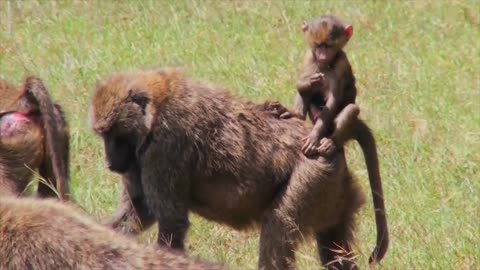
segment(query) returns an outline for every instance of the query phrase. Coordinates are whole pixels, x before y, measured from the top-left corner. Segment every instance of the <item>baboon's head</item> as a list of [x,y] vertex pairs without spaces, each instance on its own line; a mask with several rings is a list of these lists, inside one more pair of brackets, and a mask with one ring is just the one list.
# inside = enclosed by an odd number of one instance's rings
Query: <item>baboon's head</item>
[[134,74],[116,74],[98,85],[92,101],[91,116],[92,127],[95,133],[101,136],[104,141],[107,163],[110,170],[122,173],[126,172],[136,161],[136,150],[142,143],[151,130],[156,114],[156,108],[162,107],[162,103],[172,95],[173,90],[184,86],[181,70],[167,68],[165,69],[139,72]]
[[323,67],[330,65],[339,51],[342,50],[353,34],[353,27],[350,25],[346,25],[341,22],[340,19],[334,16],[327,15],[313,20],[309,23],[305,23],[302,27],[307,43],[310,47],[315,60],[317,64]]
[[149,102],[149,98],[142,92],[134,89],[130,89],[129,86],[134,77],[132,74],[119,74],[109,78],[98,85],[92,100],[91,114],[90,118],[93,131],[103,139],[105,149],[107,166],[110,170],[121,173],[126,172],[136,161],[135,152],[138,146],[143,140],[148,133],[149,129],[146,125],[146,107]]

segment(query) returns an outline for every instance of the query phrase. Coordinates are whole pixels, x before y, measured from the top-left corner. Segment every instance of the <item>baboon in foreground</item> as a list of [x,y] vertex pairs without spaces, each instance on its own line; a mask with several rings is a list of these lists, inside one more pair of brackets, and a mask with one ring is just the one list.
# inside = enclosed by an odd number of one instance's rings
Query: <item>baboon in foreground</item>
[[201,262],[186,257],[178,252],[155,246],[143,246],[135,241],[95,222],[73,206],[51,199],[42,200],[31,198],[23,198],[8,197],[0,199],[0,269],[28,269],[43,270],[60,269],[65,270],[82,269],[111,270],[178,269],[194,269],[198,270],[217,269],[225,269],[220,266]]
[[0,194],[20,195],[32,178],[34,169],[38,169],[39,174],[45,181],[39,181],[37,192],[40,197],[59,197],[66,201],[69,197],[68,181],[69,177],[69,134],[67,124],[60,106],[53,103],[42,81],[34,77],[28,77],[19,91],[4,81],[0,81]]
[[158,221],[159,236],[157,240],[159,245],[167,245],[180,250],[184,248],[184,239],[189,226],[188,213],[192,211],[208,219],[240,229],[256,224],[261,225],[259,269],[295,269],[295,251],[300,240],[312,234],[316,237],[321,262],[328,268],[345,269],[355,268],[352,247],[354,228],[354,216],[364,202],[364,196],[348,170],[342,148],[327,157],[307,158],[301,151],[301,138],[305,137],[311,128],[306,122],[295,118],[285,120],[272,116],[264,106],[242,101],[223,91],[219,91],[186,78],[174,68],[114,75],[98,85],[92,100],[92,129],[103,138],[108,166],[111,170],[122,174],[124,187],[123,202],[110,224],[118,230],[136,233]]

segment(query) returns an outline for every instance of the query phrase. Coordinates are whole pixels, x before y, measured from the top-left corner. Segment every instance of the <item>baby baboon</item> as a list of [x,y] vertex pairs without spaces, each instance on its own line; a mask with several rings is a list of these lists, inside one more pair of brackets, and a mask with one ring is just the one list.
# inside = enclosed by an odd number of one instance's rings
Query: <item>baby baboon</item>
[[142,246],[134,240],[121,235],[106,227],[98,224],[71,205],[50,199],[41,200],[37,199],[8,197],[0,199],[0,269],[32,269],[39,270],[62,269],[113,269],[117,270],[170,269],[225,269],[220,266],[201,262],[187,258],[181,254],[164,248]]
[[[5,82],[0,81],[0,175],[3,175],[0,189],[6,192],[19,195],[23,191],[32,177],[32,170],[38,169],[39,173],[47,182],[39,181],[38,195],[42,197],[54,197],[58,195],[62,200],[67,200],[69,196],[68,182],[69,176],[69,134],[67,124],[60,106],[53,103],[45,87],[40,79],[33,77],[28,77],[19,91]],[[52,190],[52,186],[56,187],[56,191]],[[5,171],[5,167],[10,169]]]
[[[382,186],[375,137],[366,123],[358,118],[359,109],[355,102],[357,91],[355,84],[355,77],[347,57],[343,49],[353,33],[353,26],[343,24],[339,19],[333,16],[323,16],[304,24],[302,28],[309,48],[305,56],[302,72],[297,84],[297,92],[293,112],[286,111],[279,117],[286,118],[293,116],[306,120],[307,113],[315,126],[305,139],[305,143],[302,148],[305,154],[310,155],[318,154],[327,155],[335,151],[335,147],[342,147],[348,140],[353,139],[357,140],[362,149],[367,167],[370,183],[372,190],[376,221],[384,231],[378,231],[377,247],[379,248],[370,259],[370,262],[382,260],[388,248],[389,240]],[[277,110],[283,106],[276,103]]]
[[[311,155],[317,153],[326,155],[333,151],[336,144],[342,146],[343,142],[339,141],[333,130],[334,120],[352,123],[356,121],[359,111],[355,103],[357,91],[355,85],[355,78],[350,64],[343,48],[349,40],[353,33],[352,25],[345,25],[337,18],[333,16],[323,16],[301,26],[309,48],[305,56],[301,75],[297,83],[297,93],[295,101],[294,115],[303,119],[308,115],[314,124],[312,131],[305,139],[305,143],[302,149],[305,154]],[[281,117],[289,117],[290,113],[286,113]]]
[[[184,239],[189,226],[188,213],[192,211],[208,219],[240,229],[256,224],[261,225],[259,269],[287,269],[296,268],[294,252],[301,238],[315,234],[322,263],[330,268],[349,269],[355,266],[352,250],[354,216],[364,201],[363,195],[348,170],[342,148],[328,157],[306,158],[300,150],[301,138],[307,135],[309,127],[304,121],[294,118],[285,120],[272,116],[264,106],[241,101],[224,91],[219,91],[185,78],[180,72],[170,69],[114,75],[97,86],[92,102],[92,128],[104,141],[106,157],[110,169],[123,175],[124,191],[124,204],[111,222],[116,229],[133,233],[158,221],[158,243],[178,249],[184,249]],[[130,227],[136,218],[135,228]]]

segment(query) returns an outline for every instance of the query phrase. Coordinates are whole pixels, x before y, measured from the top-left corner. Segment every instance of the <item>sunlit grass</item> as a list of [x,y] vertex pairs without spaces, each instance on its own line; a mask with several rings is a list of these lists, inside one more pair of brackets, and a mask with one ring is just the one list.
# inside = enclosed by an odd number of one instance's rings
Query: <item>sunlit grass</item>
[[[114,212],[119,191],[119,177],[104,169],[102,145],[89,129],[87,119],[90,97],[97,81],[114,71],[170,65],[183,66],[192,77],[229,88],[240,95],[252,100],[277,99],[288,105],[292,104],[296,77],[305,47],[300,30],[301,22],[326,13],[333,13],[354,25],[354,35],[346,50],[357,78],[361,115],[375,131],[378,142],[391,235],[391,247],[381,269],[478,269],[480,260],[479,227],[480,183],[480,11],[478,1],[263,1],[173,1],[60,1],[0,1],[0,76],[18,85],[27,74],[35,74],[44,80],[52,94],[65,107],[72,131],[72,187],[75,200],[100,220]],[[193,215],[187,246],[191,255],[209,260],[223,262],[235,269],[255,268],[258,249],[258,232],[236,232]],[[365,267],[376,238],[372,206],[369,202],[358,217],[358,247],[360,265]],[[359,179],[366,192],[370,194],[364,162],[356,144],[352,143],[347,152],[350,166]],[[297,256],[302,269],[318,269],[318,260],[313,242],[302,247]],[[140,238],[147,243],[154,241],[156,234],[153,230]]]

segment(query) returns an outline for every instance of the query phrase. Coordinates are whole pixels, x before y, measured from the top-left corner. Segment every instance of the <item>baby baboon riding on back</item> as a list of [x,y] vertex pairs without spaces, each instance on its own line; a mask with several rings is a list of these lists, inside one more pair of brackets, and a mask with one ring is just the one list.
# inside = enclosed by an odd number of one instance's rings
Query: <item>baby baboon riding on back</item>
[[376,228],[380,229],[377,233],[377,245],[379,249],[374,252],[377,258],[371,257],[370,262],[381,260],[387,251],[389,239],[388,232],[376,143],[372,132],[365,122],[358,118],[360,110],[355,103],[357,92],[354,75],[351,66],[343,49],[353,34],[353,26],[343,24],[339,18],[332,16],[323,16],[303,24],[302,29],[309,48],[306,52],[300,77],[297,82],[297,92],[293,112],[289,111],[279,103],[275,103],[272,108],[283,113],[279,116],[286,119],[296,117],[305,120],[308,115],[314,125],[309,135],[303,138],[304,143],[301,150],[308,156],[322,155],[326,156],[334,152],[337,147],[343,147],[347,141],[354,139],[358,142],[363,152],[371,185],[376,222],[381,225]]

